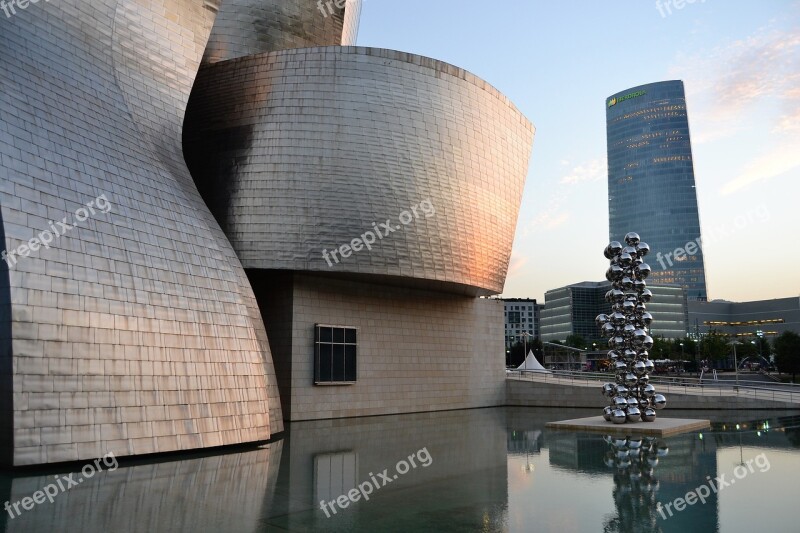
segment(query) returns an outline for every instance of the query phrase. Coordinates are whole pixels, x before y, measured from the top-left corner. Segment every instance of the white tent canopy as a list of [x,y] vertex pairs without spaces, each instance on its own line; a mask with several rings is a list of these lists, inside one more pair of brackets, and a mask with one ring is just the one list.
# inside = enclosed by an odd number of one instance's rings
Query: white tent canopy
[[523,364],[518,367],[517,370],[532,370],[536,371],[551,372],[545,369],[538,361],[531,350],[530,350]]

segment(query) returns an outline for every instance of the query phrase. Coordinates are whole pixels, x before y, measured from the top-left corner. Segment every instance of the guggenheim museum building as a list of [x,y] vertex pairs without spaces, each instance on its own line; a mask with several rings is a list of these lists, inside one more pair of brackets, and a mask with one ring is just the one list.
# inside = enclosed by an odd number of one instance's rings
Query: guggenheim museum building
[[502,405],[505,388],[503,302],[485,298],[503,291],[535,128],[503,94],[467,71],[433,59],[396,51],[356,46],[361,0],[62,0],[7,4],[0,16],[0,297],[0,464],[19,466],[198,449],[269,440],[283,431],[285,422]]

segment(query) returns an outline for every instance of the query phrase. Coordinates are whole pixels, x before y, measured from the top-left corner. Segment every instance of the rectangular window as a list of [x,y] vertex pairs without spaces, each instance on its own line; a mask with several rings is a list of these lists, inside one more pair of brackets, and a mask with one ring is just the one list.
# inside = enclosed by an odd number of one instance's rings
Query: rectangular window
[[314,384],[351,384],[357,382],[357,328],[315,324]]

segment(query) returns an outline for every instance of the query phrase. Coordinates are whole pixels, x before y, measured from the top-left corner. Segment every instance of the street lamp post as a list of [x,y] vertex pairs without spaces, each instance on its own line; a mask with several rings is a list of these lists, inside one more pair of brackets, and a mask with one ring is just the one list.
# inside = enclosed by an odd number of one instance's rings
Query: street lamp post
[[735,375],[736,379],[736,387],[738,391],[739,383],[739,379],[738,366],[736,348],[737,345],[740,344],[738,341],[732,341],[730,344],[733,346],[734,354]]
[[682,342],[680,343],[681,351],[681,358],[683,362],[684,356],[684,343]]
[[527,369],[527,364],[526,366],[528,352],[527,351],[527,339],[530,334],[526,331],[522,333],[519,336],[523,338],[524,342],[524,360],[523,364],[525,364],[525,368]]

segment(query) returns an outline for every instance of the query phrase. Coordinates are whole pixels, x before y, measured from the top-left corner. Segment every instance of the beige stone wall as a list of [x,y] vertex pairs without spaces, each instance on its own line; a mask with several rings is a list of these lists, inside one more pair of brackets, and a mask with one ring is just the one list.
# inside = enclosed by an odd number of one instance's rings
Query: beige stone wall
[[[505,383],[502,302],[420,290],[295,274],[292,303],[293,311],[291,354],[291,420],[304,420],[481,407],[503,405],[505,398]],[[355,385],[315,386],[313,382],[314,326],[319,323],[358,327],[358,380]],[[284,355],[276,353],[276,360]]]

